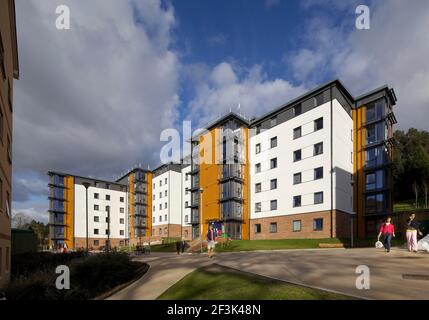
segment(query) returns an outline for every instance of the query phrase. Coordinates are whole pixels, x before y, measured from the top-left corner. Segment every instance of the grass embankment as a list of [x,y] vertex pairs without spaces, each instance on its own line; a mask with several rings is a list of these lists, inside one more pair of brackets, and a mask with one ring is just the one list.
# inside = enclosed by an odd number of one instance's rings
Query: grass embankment
[[[12,280],[6,291],[6,296],[8,300],[81,300],[92,299],[136,278],[141,275],[146,265],[141,263],[132,261],[128,254],[124,253],[104,253],[87,256],[79,253],[63,254],[39,253],[23,255],[16,258],[15,268],[12,268]],[[59,275],[54,271],[58,265],[65,265],[69,267],[70,273],[70,290],[58,290],[56,287],[56,280]],[[21,261],[22,265],[18,265],[17,261]]]
[[199,269],[191,273],[171,287],[158,298],[160,300],[343,300],[354,299],[348,296],[291,284],[284,282],[240,272],[231,269],[218,266],[212,266]]
[[429,208],[424,209],[424,200],[419,198],[418,205],[419,208],[416,209],[415,204],[415,200],[413,199],[409,199],[411,200],[404,200],[398,201],[393,204],[393,212],[396,213],[402,212],[419,211],[429,211]]

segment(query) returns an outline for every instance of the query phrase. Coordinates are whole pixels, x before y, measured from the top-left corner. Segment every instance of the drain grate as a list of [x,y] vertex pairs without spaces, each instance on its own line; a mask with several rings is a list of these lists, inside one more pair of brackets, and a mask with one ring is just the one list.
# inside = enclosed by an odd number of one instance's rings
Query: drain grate
[[429,281],[429,275],[424,275],[408,274],[403,274],[402,277],[405,280],[418,280]]

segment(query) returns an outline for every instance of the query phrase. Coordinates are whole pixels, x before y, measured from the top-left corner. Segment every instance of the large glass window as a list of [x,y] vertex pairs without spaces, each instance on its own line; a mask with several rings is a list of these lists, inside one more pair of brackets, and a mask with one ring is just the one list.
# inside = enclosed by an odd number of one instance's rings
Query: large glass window
[[368,173],[366,176],[366,190],[369,191],[380,189],[384,188],[386,186],[385,179],[385,171],[383,170],[379,170],[372,173]]
[[381,142],[385,140],[386,132],[386,127],[384,123],[380,122],[366,127],[367,135],[366,145],[367,144],[371,144]]
[[380,213],[384,212],[384,211],[386,207],[386,198],[384,194],[380,193],[381,194],[367,195],[366,198],[366,213],[371,214]]
[[372,122],[370,121],[380,120],[385,114],[385,110],[386,106],[384,98],[383,98],[369,104],[366,108],[366,122]]
[[387,160],[387,155],[386,148],[383,146],[378,146],[380,147],[373,148],[366,150],[366,168],[370,168],[385,164]]

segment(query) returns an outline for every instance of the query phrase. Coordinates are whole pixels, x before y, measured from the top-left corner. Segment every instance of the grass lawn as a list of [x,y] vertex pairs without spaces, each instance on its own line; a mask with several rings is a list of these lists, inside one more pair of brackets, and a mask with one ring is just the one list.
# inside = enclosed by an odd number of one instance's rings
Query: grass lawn
[[160,300],[348,300],[353,298],[343,295],[315,289],[308,288],[249,274],[218,266],[211,266],[209,267],[201,268],[191,273],[171,287],[158,298]]
[[[291,239],[269,240],[233,240],[228,247],[222,248],[220,245],[216,246],[216,252],[246,251],[259,250],[265,250],[288,249],[298,249],[319,248],[319,244],[321,243],[338,244],[342,242],[336,238],[328,238],[326,239]],[[344,244],[348,246],[348,242]]]
[[393,210],[396,214],[396,212],[413,211],[418,211],[422,210],[424,211],[428,211],[429,209],[424,209],[424,201],[423,199],[419,199],[419,207],[417,210],[415,207],[415,200],[413,199],[409,199],[411,200],[403,200],[395,202],[393,206]]
[[166,243],[168,244],[153,245],[152,244],[150,248],[152,252],[175,252],[176,250],[176,243]]

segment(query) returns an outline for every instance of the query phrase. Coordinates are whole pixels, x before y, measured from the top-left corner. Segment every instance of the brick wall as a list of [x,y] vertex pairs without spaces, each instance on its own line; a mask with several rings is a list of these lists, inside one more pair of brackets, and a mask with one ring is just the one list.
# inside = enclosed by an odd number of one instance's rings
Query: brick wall
[[[306,239],[331,238],[330,221],[330,211],[322,211],[320,212],[315,212],[300,214],[257,219],[252,219],[250,222],[250,240],[273,239]],[[348,214],[334,210],[333,215],[333,236],[346,238],[350,237],[350,217]],[[323,219],[323,230],[314,230],[313,225],[315,219]],[[293,221],[301,221],[301,231],[293,231]],[[270,232],[270,223],[277,223],[277,232],[274,233]],[[261,233],[255,233],[255,224],[260,224],[261,228]]]
[[[89,250],[104,250],[107,239],[105,238],[89,238]],[[110,238],[110,245],[112,249],[117,247],[124,246],[126,243],[125,239],[114,238]],[[75,238],[75,249],[86,249],[86,238]],[[94,242],[98,240],[98,245]]]

